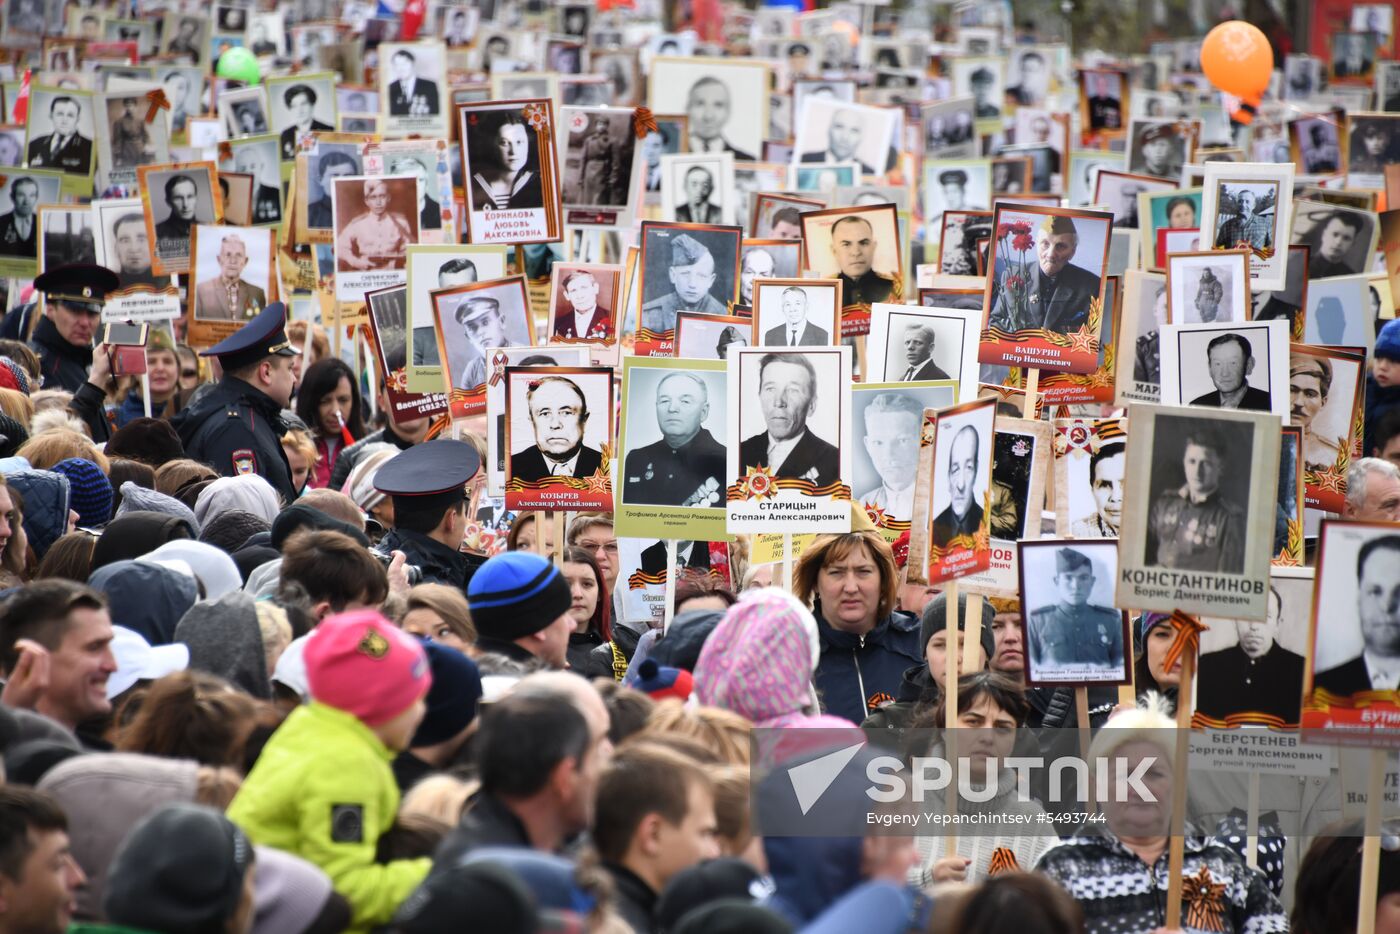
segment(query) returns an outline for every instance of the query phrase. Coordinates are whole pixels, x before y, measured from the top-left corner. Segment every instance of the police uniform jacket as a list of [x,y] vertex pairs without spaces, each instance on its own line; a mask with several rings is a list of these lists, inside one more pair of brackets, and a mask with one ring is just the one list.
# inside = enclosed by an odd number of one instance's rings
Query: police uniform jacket
[[1112,609],[1087,604],[1080,606],[1058,604],[1031,612],[1029,631],[1029,651],[1039,666],[1080,665],[1113,666],[1121,665],[1124,657],[1121,613]]
[[1262,656],[1253,660],[1237,645],[1221,651],[1202,654],[1199,663],[1197,712],[1219,720],[1232,713],[1261,713],[1276,717],[1288,724],[1297,725],[1300,715],[1300,685],[1303,679],[1304,658],[1275,644]]
[[256,473],[268,481],[287,503],[294,501],[298,493],[292,484],[290,468],[280,440],[286,428],[281,418],[281,407],[267,395],[243,380],[226,374],[218,384],[198,399],[173,421],[188,457],[207,463],[225,477]]
[[79,347],[72,344],[61,336],[51,319],[43,316],[36,325],[30,343],[40,360],[45,389],[59,388],[75,393],[86,382],[93,352],[90,346]]
[[420,568],[422,573],[422,582],[443,584],[457,588],[464,594],[470,578],[481,562],[466,554],[452,549],[420,532],[397,528],[389,531],[381,540],[378,547],[383,552],[398,550],[405,554],[406,564]]
[[1191,503],[1187,488],[1183,487],[1162,493],[1153,504],[1149,527],[1157,539],[1156,563],[1171,569],[1240,573],[1243,569],[1244,545],[1244,513],[1239,507],[1214,494],[1201,503]]
[[712,481],[722,500],[724,487],[726,450],[706,429],[702,428],[695,436],[678,448],[672,449],[664,439],[627,453],[624,463],[625,498],[628,503],[681,506]]

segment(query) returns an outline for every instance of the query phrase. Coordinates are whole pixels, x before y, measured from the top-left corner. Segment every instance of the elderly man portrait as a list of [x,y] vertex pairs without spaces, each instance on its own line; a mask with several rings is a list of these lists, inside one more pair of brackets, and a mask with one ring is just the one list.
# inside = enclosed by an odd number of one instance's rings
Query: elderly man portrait
[[1227,649],[1201,654],[1199,662],[1197,712],[1212,719],[1224,720],[1228,715],[1249,712],[1276,718],[1281,726],[1296,726],[1299,720],[1301,699],[1298,687],[1303,680],[1304,658],[1280,646],[1277,639],[1285,617],[1282,598],[1275,586],[1270,586],[1265,620],[1238,620],[1233,623],[1238,642]]
[[1113,441],[1102,445],[1089,459],[1089,485],[1094,504],[1094,512],[1071,521],[1071,535],[1075,538],[1117,538],[1120,533],[1122,517],[1124,481],[1126,470],[1126,447],[1123,442]]
[[1091,667],[1099,669],[1117,669],[1122,667],[1124,659],[1122,612],[1109,607],[1089,603],[1095,583],[1092,560],[1082,551],[1065,547],[1056,549],[1056,571],[1053,579],[1057,598],[1055,603],[1030,611],[1027,627],[1027,641],[1032,662],[1037,668],[1074,667]]
[[584,434],[589,416],[587,402],[582,389],[573,381],[563,376],[545,376],[530,381],[526,396],[529,417],[535,440],[533,445],[511,456],[511,477],[528,481],[539,481],[551,476],[584,478],[594,475],[602,466],[601,452],[584,445]]
[[1229,442],[1217,428],[1209,425],[1195,425],[1188,430],[1178,470],[1185,476],[1182,485],[1160,492],[1150,509],[1148,563],[1169,569],[1211,571],[1238,574],[1244,569],[1245,533],[1245,510],[1224,496],[1220,488],[1228,463],[1226,458]]
[[[1218,249],[1233,249],[1242,245],[1261,250],[1274,247],[1273,216],[1256,213],[1259,205],[1258,195],[1250,188],[1239,188],[1233,194],[1234,212],[1219,223],[1214,246]],[[1232,193],[1225,186],[1221,186],[1221,200]]]
[[39,198],[39,186],[33,177],[19,175],[9,182],[10,211],[0,215],[0,256],[37,257],[37,217],[36,210]]
[[722,213],[720,206],[712,203],[710,199],[715,190],[714,176],[707,168],[697,165],[689,168],[684,177],[682,194],[685,200],[678,205],[675,212],[677,221],[686,223],[721,224]]
[[905,327],[900,339],[905,351],[906,370],[897,380],[903,382],[933,380],[947,380],[953,378],[935,363],[933,358],[936,342],[936,331],[928,324],[912,324]]
[[764,332],[763,346],[820,346],[831,344],[830,332],[807,320],[809,297],[804,287],[790,286],[783,289],[779,299],[784,322]]
[[746,473],[749,468],[765,467],[777,478],[809,479],[816,487],[822,487],[839,481],[839,449],[816,435],[809,427],[809,421],[816,412],[818,393],[815,367],[805,355],[768,353],[759,362],[758,400],[766,427],[765,431],[743,440],[740,447],[740,473]]
[[[1342,699],[1362,691],[1381,691],[1394,692],[1400,689],[1400,534],[1385,534],[1367,541],[1359,550],[1356,566],[1358,582],[1356,613],[1364,646],[1361,654],[1333,668],[1316,673],[1313,686]],[[1338,608],[1344,613],[1350,608]]]
[[776,262],[771,252],[761,247],[755,247],[745,251],[741,257],[740,280],[740,304],[752,308],[754,301],[753,293],[755,279],[772,278],[776,271]]
[[754,161],[754,155],[734,147],[725,137],[724,133],[732,113],[730,91],[722,80],[712,77],[703,77],[690,87],[687,97],[686,109],[690,139],[690,152],[732,152],[736,161]]
[[662,436],[660,440],[628,452],[624,462],[624,494],[627,502],[682,507],[719,505],[723,497],[726,462],[726,449],[705,426],[711,412],[708,386],[700,375],[683,372],[671,372],[663,376],[656,386],[654,405],[657,426]]
[[1222,408],[1266,412],[1271,410],[1270,393],[1248,384],[1247,378],[1253,372],[1256,361],[1252,354],[1250,342],[1244,336],[1231,332],[1214,337],[1207,346],[1207,367],[1214,390],[1191,400],[1189,404]]
[[613,336],[612,312],[599,304],[600,284],[592,273],[585,270],[577,270],[566,275],[561,283],[564,301],[557,311],[553,333],[555,337],[571,339],[588,339],[607,340]]
[[672,286],[672,291],[641,305],[641,326],[656,333],[675,330],[677,311],[686,311],[710,314],[726,315],[727,309],[710,291],[717,278],[715,259],[709,248],[688,234],[683,233],[671,239],[668,278]]
[[976,501],[979,472],[979,455],[980,435],[973,425],[964,425],[955,434],[949,447],[946,482],[951,497],[949,505],[934,518],[933,541],[937,547],[946,548],[955,536],[974,536],[980,528],[984,513],[983,506]]
[[1389,461],[1374,457],[1365,457],[1354,461],[1348,470],[1346,499],[1343,517],[1349,520],[1375,522],[1400,522],[1400,468]]
[[1071,217],[1047,216],[1036,228],[1034,238],[1035,262],[1027,264],[1026,302],[1015,302],[1000,282],[990,316],[990,326],[1007,331],[1038,329],[1062,333],[1072,333],[1088,323],[1090,303],[1100,295],[1101,277],[1071,262],[1079,247],[1079,233]]
[[1333,368],[1330,359],[1295,353],[1290,356],[1290,424],[1303,427],[1303,460],[1306,468],[1317,470],[1325,470],[1335,465],[1339,455],[1346,443],[1346,439],[1313,428],[1313,420],[1328,403],[1333,379]]
[[883,509],[888,519],[906,521],[912,519],[918,466],[920,429],[923,421],[923,404],[913,396],[898,392],[881,392],[871,401],[864,413],[864,430],[862,443],[880,481],[878,485],[857,495],[855,501],[869,507]]
[[236,321],[249,319],[257,315],[267,303],[263,289],[240,278],[249,261],[247,246],[239,236],[230,233],[222,238],[217,258],[220,273],[217,278],[200,283],[196,289],[195,318],[202,320]]
[[827,144],[824,150],[803,152],[800,157],[800,162],[824,164],[858,162],[863,175],[874,175],[878,170],[860,161],[857,155],[863,140],[865,130],[861,112],[843,108],[834,111],[827,132]]

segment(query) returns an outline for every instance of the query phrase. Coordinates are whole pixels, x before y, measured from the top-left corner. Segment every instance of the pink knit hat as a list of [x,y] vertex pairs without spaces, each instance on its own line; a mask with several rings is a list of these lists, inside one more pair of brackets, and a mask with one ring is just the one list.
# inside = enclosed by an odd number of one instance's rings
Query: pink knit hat
[[352,714],[370,727],[386,723],[406,710],[427,693],[431,684],[431,675],[425,651],[418,640],[399,629],[375,610],[358,610],[328,617],[319,624],[307,640],[304,653],[307,681],[311,696],[316,701]]

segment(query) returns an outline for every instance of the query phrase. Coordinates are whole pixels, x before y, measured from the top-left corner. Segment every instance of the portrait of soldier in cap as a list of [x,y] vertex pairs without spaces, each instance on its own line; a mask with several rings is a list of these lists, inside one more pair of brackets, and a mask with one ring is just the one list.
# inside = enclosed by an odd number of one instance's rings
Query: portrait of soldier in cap
[[[629,384],[629,401],[634,420],[641,422],[648,403],[653,409],[660,440],[628,451],[624,461],[623,497],[626,503],[683,507],[720,506],[724,493],[726,450],[711,430],[711,416],[722,412],[723,398],[711,399],[710,381],[717,381],[721,388],[724,378],[721,374],[678,371],[651,371],[631,369],[629,379],[637,380],[636,391]],[[629,422],[629,446],[638,429],[635,422]],[[650,389],[653,374],[659,376]]]
[[969,76],[969,82],[975,104],[974,108],[975,116],[980,119],[1000,117],[1001,109],[995,90],[997,79],[990,67],[981,66],[974,69]]
[[468,297],[456,307],[453,317],[465,336],[469,350],[468,360],[455,384],[456,389],[471,390],[486,383],[490,351],[507,345],[506,329],[499,299],[488,295]]
[[1333,380],[1333,365],[1330,359],[1294,351],[1290,357],[1289,381],[1290,385],[1290,424],[1303,427],[1303,459],[1306,469],[1325,470],[1336,465],[1338,456],[1346,445],[1346,438],[1314,430],[1314,421],[1324,408],[1328,406],[1331,396]]
[[967,424],[957,430],[949,447],[946,468],[946,487],[950,494],[950,504],[936,516],[933,526],[933,543],[940,548],[947,548],[952,539],[958,536],[975,536],[982,524],[984,507],[976,501],[976,492],[980,486],[979,451],[982,441],[975,425]]
[[1072,217],[1049,214],[1035,229],[1034,240],[1035,262],[1026,264],[1028,279],[1024,289],[1029,298],[1024,302],[1015,302],[998,279],[993,278],[994,294],[989,322],[992,327],[1008,331],[1039,329],[1062,333],[1073,333],[1088,322],[1091,301],[1099,296],[1102,280],[1098,275],[1072,263],[1080,244],[1079,232]]
[[766,430],[741,441],[738,472],[743,475],[751,468],[767,468],[775,478],[809,479],[816,487],[824,487],[840,480],[839,448],[816,435],[808,425],[815,412],[819,392],[816,369],[803,353],[765,353],[759,361],[758,399]]
[[[1025,630],[1032,676],[1036,679],[1055,675],[1055,669],[1086,670],[1117,673],[1123,671],[1125,656],[1122,612],[1109,607],[1090,603],[1096,580],[1090,546],[1054,547],[1053,590],[1044,606],[1031,604],[1031,593],[1025,594],[1030,609]],[[1097,546],[1093,551],[1103,555],[1105,546]],[[1026,568],[1028,578],[1032,568]]]
[[[692,236],[682,232],[672,237],[669,244],[669,263],[667,275],[671,290],[643,304],[641,310],[641,327],[658,333],[675,330],[677,311],[686,311],[721,315],[727,313],[727,305],[715,296],[711,291],[717,280],[716,258],[708,247]],[[666,244],[660,243],[660,249],[667,250]]]
[[[1222,491],[1222,479],[1236,468],[1231,447],[1220,427],[1206,419],[1172,419],[1185,429],[1184,444],[1179,460],[1154,455],[1152,486],[1166,486],[1151,505],[1148,526],[1147,565],[1179,570],[1213,571],[1235,574],[1243,573],[1245,552],[1245,510]],[[1165,421],[1160,417],[1157,422],[1159,446]],[[1183,477],[1185,481],[1175,486],[1167,478]]]
[[938,182],[942,189],[944,210],[961,210],[967,207],[966,196],[966,188],[968,181],[968,173],[960,169],[952,169],[941,172],[938,176]]
[[[528,482],[542,480],[551,476],[582,478],[594,475],[602,466],[601,452],[584,444],[584,436],[590,413],[585,393],[574,379],[558,375],[527,378],[525,397],[529,420],[533,430],[534,444],[511,454],[510,476]],[[513,382],[512,390],[519,389]]]
[[1144,129],[1137,136],[1136,144],[1130,148],[1129,171],[1175,180],[1179,178],[1186,158],[1185,142],[1176,123],[1144,124]]
[[[1281,646],[1279,637],[1282,626],[1291,622],[1279,587],[1292,583],[1303,583],[1310,589],[1310,582],[1278,578],[1269,584],[1266,620],[1211,621],[1212,629],[1217,625],[1234,630],[1238,641],[1229,648],[1200,654],[1196,712],[1219,721],[1233,714],[1254,713],[1277,719],[1284,726],[1297,725],[1302,701],[1297,686],[1303,681],[1304,657]],[[1293,606],[1292,612],[1307,612],[1305,607]]]

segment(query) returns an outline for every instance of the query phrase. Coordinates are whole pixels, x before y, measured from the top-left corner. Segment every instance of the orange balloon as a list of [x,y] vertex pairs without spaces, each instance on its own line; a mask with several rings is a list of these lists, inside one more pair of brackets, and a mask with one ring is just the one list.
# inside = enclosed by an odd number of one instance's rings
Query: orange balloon
[[1211,30],[1201,44],[1201,70],[1218,89],[1240,99],[1246,107],[1232,116],[1243,122],[1248,122],[1269,84],[1273,73],[1274,59],[1272,49],[1264,33],[1254,25],[1243,21],[1233,20],[1218,25]]

